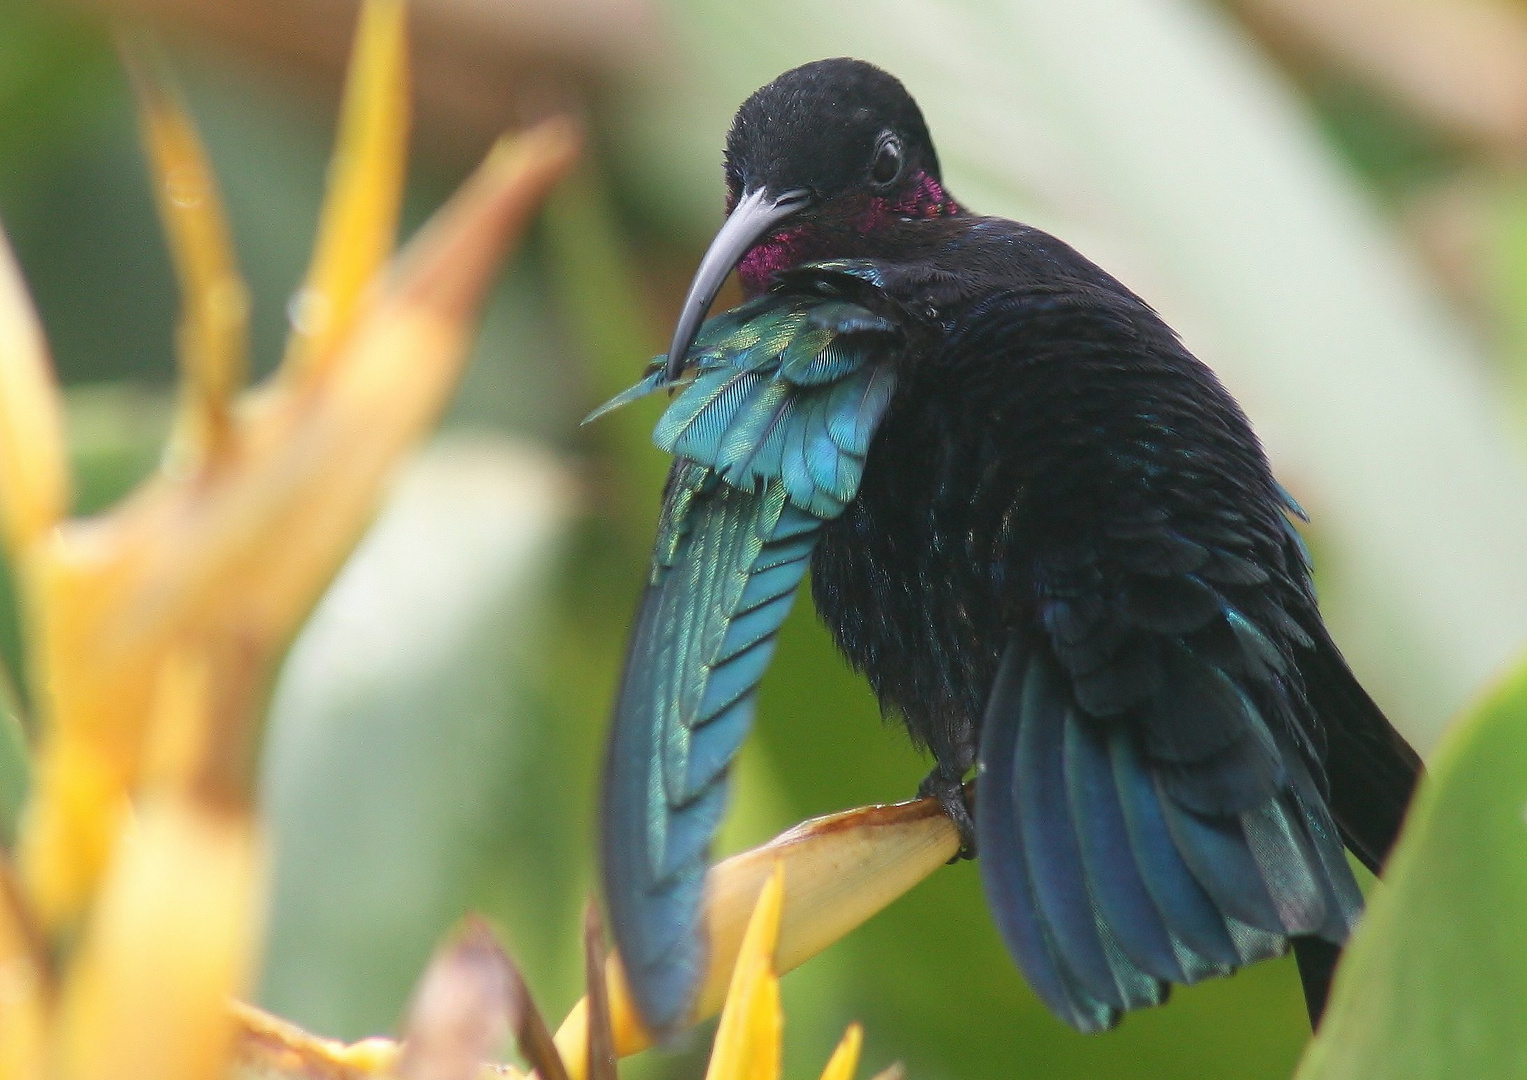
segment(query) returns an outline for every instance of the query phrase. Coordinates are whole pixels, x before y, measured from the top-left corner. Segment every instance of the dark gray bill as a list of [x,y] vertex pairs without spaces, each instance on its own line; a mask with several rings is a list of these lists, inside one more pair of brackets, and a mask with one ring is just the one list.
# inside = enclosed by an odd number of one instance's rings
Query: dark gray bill
[[666,362],[665,377],[669,382],[676,379],[684,364],[684,359],[710,306],[730,272],[748,251],[778,223],[803,208],[810,200],[809,192],[801,188],[776,196],[761,187],[742,196],[712,241],[695,274],[680,313]]

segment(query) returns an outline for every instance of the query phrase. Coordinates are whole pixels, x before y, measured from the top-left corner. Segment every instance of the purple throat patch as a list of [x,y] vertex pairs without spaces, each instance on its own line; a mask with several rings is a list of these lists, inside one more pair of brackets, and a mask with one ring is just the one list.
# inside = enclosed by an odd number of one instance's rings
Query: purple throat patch
[[[800,225],[774,232],[752,247],[738,264],[737,273],[747,293],[753,295],[763,292],[774,275],[815,257],[826,257],[830,253],[815,251],[817,238],[809,225]],[[925,172],[919,172],[910,187],[894,200],[878,196],[868,198],[852,223],[855,231],[869,234],[893,219],[906,220],[930,219],[958,214],[961,209],[935,178]]]

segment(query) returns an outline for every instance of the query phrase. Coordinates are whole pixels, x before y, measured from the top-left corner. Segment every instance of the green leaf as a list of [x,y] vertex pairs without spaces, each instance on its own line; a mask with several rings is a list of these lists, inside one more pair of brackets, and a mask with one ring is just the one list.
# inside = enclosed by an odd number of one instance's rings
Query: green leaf
[[1369,910],[1338,971],[1327,1019],[1297,1073],[1297,1080],[1441,1080],[1527,1076],[1527,935],[1522,932],[1527,906],[1527,666],[1523,667],[1479,708],[1455,725],[1437,751],[1388,868],[1384,885],[1370,894]]

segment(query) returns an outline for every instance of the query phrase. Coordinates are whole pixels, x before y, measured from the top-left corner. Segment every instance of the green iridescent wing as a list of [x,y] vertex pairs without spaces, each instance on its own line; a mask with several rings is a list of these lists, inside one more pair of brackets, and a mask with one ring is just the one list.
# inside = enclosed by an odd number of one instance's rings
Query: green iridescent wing
[[[638,611],[615,712],[604,779],[602,818],[603,872],[614,932],[639,1006],[654,1030],[670,1030],[685,1019],[704,955],[697,924],[707,853],[725,807],[728,769],[752,724],[757,689],[823,523],[837,516],[855,496],[874,432],[894,389],[893,361],[905,342],[897,322],[846,298],[833,273],[812,280],[810,287],[768,294],[707,322],[690,352],[687,380],[657,426],[655,442],[677,457],[666,490],[649,583]],[[611,408],[661,387],[661,357],[643,382],[605,407]]]

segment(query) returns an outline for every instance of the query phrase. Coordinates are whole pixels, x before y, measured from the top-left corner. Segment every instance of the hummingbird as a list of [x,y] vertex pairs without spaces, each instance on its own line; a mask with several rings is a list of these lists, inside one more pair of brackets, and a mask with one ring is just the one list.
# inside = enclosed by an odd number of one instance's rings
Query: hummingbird
[[[727,218],[699,263],[666,354],[599,413],[658,390],[673,394],[653,437],[672,456],[648,579],[634,619],[605,758],[599,827],[604,895],[636,1005],[651,1031],[670,1034],[687,1020],[706,952],[699,912],[709,848],[725,808],[729,768],[748,733],[779,629],[809,568],[813,603],[843,655],[934,764],[919,793],[940,800],[978,866],[989,909],[1020,971],[1051,1012],[1083,1033],[1111,1028],[1127,1011],[1164,1002],[1170,990],[1295,950],[1313,1023],[1317,1023],[1334,963],[1363,906],[1344,848],[1377,873],[1392,844],[1422,766],[1354,677],[1321,621],[1308,552],[1293,522],[1305,514],[1276,478],[1246,416],[1210,370],[1144,300],[1065,243],[1027,224],[973,213],[948,193],[922,112],[898,79],[863,61],[837,57],[786,71],[739,108],[724,145]],[[739,307],[704,318],[733,269],[747,297]]]

